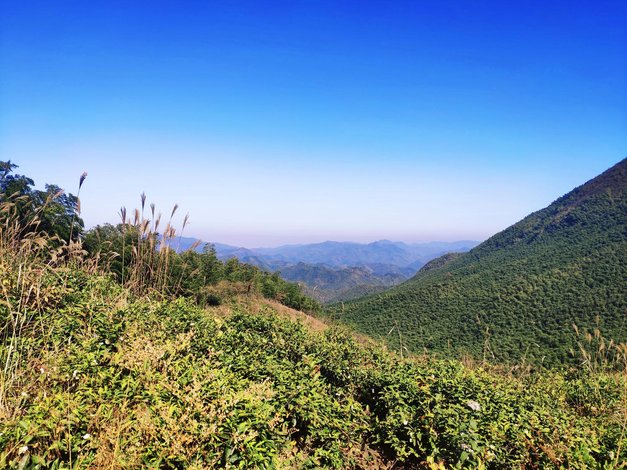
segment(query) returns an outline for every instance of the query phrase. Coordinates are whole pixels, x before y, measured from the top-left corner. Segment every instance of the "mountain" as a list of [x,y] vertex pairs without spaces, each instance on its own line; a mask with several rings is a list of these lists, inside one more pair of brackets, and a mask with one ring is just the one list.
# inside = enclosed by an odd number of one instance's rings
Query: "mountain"
[[[391,345],[417,351],[425,349],[449,356],[469,354],[475,357],[487,357],[506,362],[524,360],[549,365],[568,362],[584,341],[590,347],[605,348],[609,340],[619,343],[627,341],[627,296],[627,203],[625,198],[627,158],[597,177],[560,198],[544,209],[532,214],[464,254],[437,259],[425,266],[409,281],[388,291],[343,305],[331,311],[363,332],[390,340]],[[401,334],[388,336],[392,328],[398,328]],[[583,340],[587,332],[593,335]]]
[[196,238],[190,237],[184,237],[180,236],[166,242],[170,248],[172,248],[178,252],[187,251],[185,250],[193,249],[199,252],[202,252],[204,245],[202,241]]
[[[263,255],[266,259],[293,263],[302,262],[310,264],[324,263],[334,267],[359,266],[393,266],[399,268],[406,269],[410,266],[415,267],[406,272],[412,276],[417,270],[415,266],[417,262],[421,265],[442,254],[453,251],[466,251],[475,246],[478,242],[469,241],[447,242],[435,242],[415,244],[408,244],[401,242],[394,242],[387,240],[381,240],[366,244],[347,242],[326,241],[321,243],[302,245],[288,245],[275,248],[259,248],[252,250],[258,254]],[[376,272],[383,272],[380,267]]]
[[[224,261],[234,257],[241,261],[271,272],[278,271],[285,280],[300,283],[311,296],[324,303],[347,300],[378,292],[407,280],[412,276],[427,262],[446,253],[466,251],[478,244],[474,241],[438,242],[411,244],[386,240],[381,240],[366,244],[330,241],[312,244],[288,245],[271,248],[246,248],[217,243],[212,244],[219,259]],[[181,237],[174,242],[181,249],[187,249],[195,243],[197,250],[202,251],[204,244],[193,238]]]
[[[376,341],[307,315],[319,309],[292,284],[243,263],[218,261],[214,252],[177,254],[156,247],[152,221],[138,219],[116,227],[109,224],[94,226],[82,239],[63,246],[73,256],[60,256],[58,223],[63,228],[65,219],[51,220],[50,232],[40,231],[39,218],[51,200],[31,198],[33,212],[25,214],[15,202],[29,201],[27,195],[3,192],[10,163],[0,164],[0,338],[0,417],[0,469],[82,468],[230,468],[437,469],[448,468],[619,468],[627,459],[624,412],[627,398],[627,362],[618,370],[598,369],[591,360],[573,370],[513,374],[504,367],[395,354]],[[188,240],[161,239],[181,249]],[[449,266],[438,261],[420,275]],[[367,268],[352,268],[366,277]]]
[[280,270],[281,277],[287,281],[300,283],[304,288],[306,294],[324,303],[333,301],[348,300],[384,290],[388,287],[401,283],[407,279],[402,273],[388,273],[384,275],[377,275],[370,269],[363,267],[334,268],[323,264],[309,264],[300,262]]

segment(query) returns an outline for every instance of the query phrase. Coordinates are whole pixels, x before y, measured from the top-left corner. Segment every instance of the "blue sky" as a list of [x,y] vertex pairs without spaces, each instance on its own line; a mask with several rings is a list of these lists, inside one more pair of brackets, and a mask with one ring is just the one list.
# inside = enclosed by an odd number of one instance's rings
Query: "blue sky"
[[81,197],[86,224],[116,222],[120,206],[137,207],[142,190],[165,213],[176,203],[192,217],[186,235],[247,246],[334,240],[370,241],[383,238],[412,241],[488,238],[627,156],[627,7],[625,2],[338,1],[287,2],[16,2],[3,1],[0,37],[0,159],[13,161],[39,184],[56,183],[74,193],[79,174],[89,172]]

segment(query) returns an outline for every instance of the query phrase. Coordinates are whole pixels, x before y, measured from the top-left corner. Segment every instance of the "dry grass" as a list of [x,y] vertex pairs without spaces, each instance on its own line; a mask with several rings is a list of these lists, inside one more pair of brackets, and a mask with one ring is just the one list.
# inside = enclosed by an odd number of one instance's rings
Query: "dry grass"
[[[80,238],[74,239],[75,220],[80,216],[80,200],[77,196],[77,205],[71,219],[71,229],[67,240],[48,234],[41,229],[45,212],[64,192],[60,191],[50,194],[41,206],[33,207],[28,195],[0,195],[0,314],[1,323],[0,338],[0,416],[7,420],[19,413],[23,401],[16,395],[28,380],[29,366],[36,367],[41,353],[22,339],[36,328],[42,337],[48,337],[51,331],[44,331],[44,322],[37,319],[42,312],[54,309],[64,293],[70,266],[88,272],[93,269],[94,264],[86,259]],[[79,179],[79,193],[87,175],[85,172]]]
[[[122,244],[122,252],[118,254],[122,260],[122,284],[134,294],[140,296],[150,295],[160,297],[165,297],[180,286],[180,279],[172,285],[171,272],[173,259],[175,255],[176,249],[180,248],[180,239],[189,221],[189,213],[184,217],[180,233],[176,229],[173,224],[173,219],[178,209],[178,204],[174,205],[167,222],[161,232],[162,214],[157,212],[154,202],[149,205],[149,215],[146,210],[146,196],[143,192],[140,196],[140,207],[133,210],[133,217],[129,216],[126,207],[121,207],[119,214],[121,222]],[[195,249],[197,245],[190,248]]]
[[281,316],[288,319],[302,323],[309,329],[313,331],[324,331],[330,327],[328,325],[319,319],[298,310],[293,309],[284,305],[277,301],[258,297],[251,299],[250,298],[244,299],[240,298],[241,303],[245,301],[249,311],[254,312],[259,310],[259,306],[264,304]]
[[570,351],[573,356],[579,355],[581,362],[580,366],[591,372],[595,372],[611,370],[619,371],[627,375],[627,344],[623,343],[616,343],[613,339],[609,340],[603,337],[598,326],[599,319],[597,316],[597,327],[591,332],[580,331],[576,324],[572,324],[577,338],[578,351]]
[[2,216],[0,226],[0,287],[2,294],[0,312],[3,318],[1,334],[0,360],[2,365],[0,381],[0,415],[11,415],[8,405],[7,399],[17,385],[22,365],[28,362],[31,351],[24,349],[20,340],[35,318],[37,313],[53,301],[54,293],[43,282],[52,261],[49,256],[51,249],[49,236],[39,231],[41,208],[33,213],[28,219],[24,220],[18,212],[18,205],[25,197],[17,196],[8,198],[0,203],[0,212]]

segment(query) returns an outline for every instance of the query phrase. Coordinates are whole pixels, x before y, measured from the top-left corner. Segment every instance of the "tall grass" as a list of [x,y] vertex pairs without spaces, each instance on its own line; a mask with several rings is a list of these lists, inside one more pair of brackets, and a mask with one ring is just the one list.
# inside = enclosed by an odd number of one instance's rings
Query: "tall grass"
[[[25,218],[17,211],[20,205],[27,202],[28,196],[11,195],[5,197],[0,203],[0,287],[2,294],[0,305],[1,329],[0,359],[2,366],[0,381],[0,415],[11,414],[7,407],[7,398],[19,377],[19,372],[24,358],[29,354],[22,346],[21,337],[38,312],[42,311],[49,296],[44,283],[44,277],[50,266],[58,260],[58,250],[52,247],[50,236],[39,230],[41,213],[45,210],[46,205],[37,209]],[[55,196],[50,196],[46,204],[53,200]]]
[[150,213],[146,212],[146,196],[143,192],[140,197],[140,207],[133,210],[133,217],[128,217],[127,207],[122,207],[119,213],[121,221],[120,230],[122,237],[122,247],[121,251],[122,269],[121,278],[122,284],[134,294],[140,296],[151,294],[163,297],[177,291],[177,280],[173,279],[172,272],[172,267],[176,253],[174,246],[178,242],[180,248],[180,237],[189,221],[189,214],[184,217],[180,234],[172,223],[178,208],[178,204],[174,205],[162,232],[160,230],[162,219],[162,214],[156,211],[155,203],[150,204]]
[[585,369],[591,372],[614,371],[620,371],[627,374],[627,344],[623,343],[618,343],[613,340],[604,338],[598,326],[599,320],[597,316],[597,327],[590,331],[580,331],[576,324],[572,325],[576,336],[578,349],[577,351],[571,350],[573,356],[581,358],[580,366]]
[[[50,307],[56,300],[55,292],[59,283],[63,285],[67,280],[62,274],[63,270],[71,265],[87,271],[93,265],[85,261],[85,254],[80,237],[74,237],[74,227],[76,219],[80,216],[80,200],[77,196],[77,204],[72,215],[69,239],[65,240],[41,230],[43,215],[50,205],[63,194],[61,190],[54,194],[50,194],[42,205],[34,208],[28,195],[17,194],[0,194],[0,287],[1,291],[0,308],[0,362],[2,368],[0,372],[0,416],[11,416],[11,410],[8,406],[8,397],[15,390],[20,378],[20,372],[34,351],[22,340],[25,333],[33,327],[33,323],[39,313]],[[84,172],[79,179],[78,194],[87,176]],[[55,277],[57,285],[49,280],[51,276]]]

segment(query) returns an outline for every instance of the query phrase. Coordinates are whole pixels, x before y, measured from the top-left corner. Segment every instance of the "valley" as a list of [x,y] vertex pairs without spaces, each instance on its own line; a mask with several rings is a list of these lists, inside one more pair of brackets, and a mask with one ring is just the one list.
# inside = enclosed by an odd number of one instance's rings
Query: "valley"
[[[283,279],[300,284],[308,295],[325,304],[353,299],[369,294],[381,291],[410,279],[423,265],[433,259],[448,253],[467,251],[479,243],[475,241],[437,242],[411,244],[386,240],[382,240],[366,244],[328,241],[314,244],[288,245],[271,248],[246,248],[211,242],[218,258],[224,261],[233,258],[269,272],[278,272]],[[196,244],[196,251],[203,251],[204,244],[200,239],[182,237],[172,243],[180,252]]]

